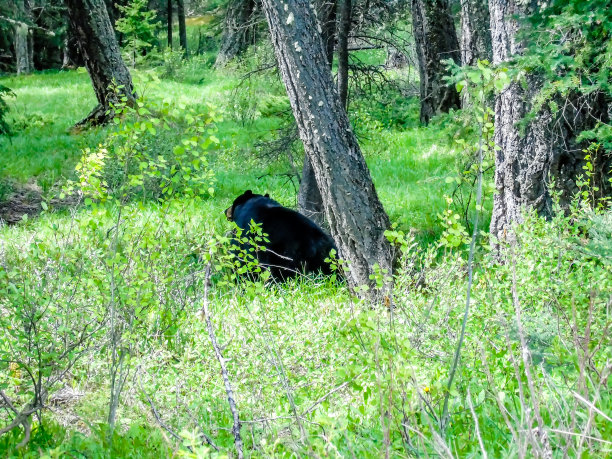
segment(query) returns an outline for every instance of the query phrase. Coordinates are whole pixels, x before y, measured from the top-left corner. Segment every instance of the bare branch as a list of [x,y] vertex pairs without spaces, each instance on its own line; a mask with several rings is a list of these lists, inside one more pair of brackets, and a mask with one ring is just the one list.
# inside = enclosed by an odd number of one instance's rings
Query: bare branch
[[[210,284],[211,270],[212,261],[209,261],[205,270],[205,282],[203,303],[201,311],[202,318],[206,321],[209,337],[217,359],[221,368],[222,375],[226,391],[229,406],[233,416],[233,425],[232,432],[234,436],[234,441],[237,452],[238,459],[244,458],[243,451],[243,445],[240,433],[240,424],[239,413],[237,409],[236,404],[225,361],[215,335],[210,316],[208,305],[208,296]],[[212,251],[210,255],[212,256]]]

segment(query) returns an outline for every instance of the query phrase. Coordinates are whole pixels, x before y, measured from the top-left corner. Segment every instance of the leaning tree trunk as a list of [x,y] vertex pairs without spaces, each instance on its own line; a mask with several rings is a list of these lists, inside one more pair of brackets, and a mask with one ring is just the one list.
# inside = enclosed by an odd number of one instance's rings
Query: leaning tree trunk
[[186,24],[184,4],[184,0],[176,0],[177,8],[177,14],[179,29],[179,42],[185,56],[187,55],[187,45]]
[[411,0],[413,30],[419,67],[420,81],[420,98],[421,102],[420,119],[422,123],[428,123],[431,117],[442,112],[447,112],[452,108],[459,108],[460,104],[459,95],[454,86],[447,85],[444,81],[445,67],[441,60],[451,58],[457,63],[460,63],[459,45],[451,12],[449,0]]
[[325,219],[323,200],[317,184],[314,170],[307,154],[305,155],[304,160],[297,200],[298,200],[298,208],[299,212],[315,221],[318,225],[326,228],[329,226]]
[[120,103],[121,98],[125,97],[128,104],[132,104],[135,97],[131,77],[127,68],[122,59],[115,35],[108,15],[104,0],[65,0],[68,9],[70,24],[79,44],[79,49],[91,79],[98,102],[98,106],[76,126],[103,124],[111,120],[114,115],[110,105]]
[[[313,220],[320,226],[328,229],[329,226],[325,219],[322,197],[317,184],[313,168],[307,155],[305,155],[298,194],[298,210]],[[321,19],[321,26],[323,42],[326,50],[326,56],[328,65],[331,70],[333,62],[335,44],[337,28],[336,27],[336,0],[322,0],[318,10],[318,15]]]
[[492,54],[491,43],[490,20],[488,0],[461,0],[461,59],[462,65],[467,65],[471,66],[476,65],[478,60],[486,60],[491,61]]
[[[571,93],[565,104],[557,104],[564,107],[553,115],[551,111],[544,108],[528,123],[520,124],[532,107],[530,103],[541,87],[541,78],[537,75],[527,75],[524,84],[513,82],[497,96],[495,104],[495,143],[501,149],[496,152],[495,167],[495,193],[490,232],[499,240],[514,241],[512,224],[522,222],[522,215],[526,208],[532,208],[541,215],[548,216],[552,214],[552,200],[549,186],[550,178],[554,178],[556,189],[560,191],[561,206],[567,206],[572,196],[577,190],[575,183],[576,176],[583,172],[584,157],[583,148],[576,137],[581,131],[592,128],[598,119],[609,123],[608,102],[602,94],[589,95],[579,103]],[[516,38],[519,27],[517,19],[529,13],[524,3],[517,0],[490,0],[490,6],[493,52],[493,63],[498,66],[523,51],[523,44]]]
[[255,0],[230,0],[226,13],[224,30],[219,51],[215,63],[215,67],[219,68],[223,67],[230,61],[244,52],[252,42],[252,31],[253,27],[251,21],[255,6]]
[[351,129],[347,115],[339,100],[329,67],[321,34],[317,30],[317,25],[310,0],[263,0],[263,7],[269,26],[278,64],[290,101],[305,151],[311,162],[319,189],[322,196],[325,215],[330,226],[330,230],[342,257],[350,262],[348,280],[353,287],[372,284],[370,275],[374,274],[373,266],[377,264],[390,273],[392,261],[390,246],[383,233],[389,226],[389,220],[378,197],[368,169],[354,134]]

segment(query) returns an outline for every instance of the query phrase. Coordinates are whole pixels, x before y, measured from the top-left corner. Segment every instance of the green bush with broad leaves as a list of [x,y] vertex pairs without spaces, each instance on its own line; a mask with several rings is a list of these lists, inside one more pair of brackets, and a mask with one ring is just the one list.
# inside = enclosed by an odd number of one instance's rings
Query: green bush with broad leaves
[[124,202],[134,198],[164,200],[176,194],[191,197],[211,196],[214,192],[214,172],[209,168],[208,153],[220,143],[215,134],[214,122],[220,119],[212,106],[202,113],[181,105],[174,106],[167,102],[149,103],[141,99],[132,107],[121,105],[113,108],[116,114],[114,119],[115,127],[104,143],[94,150],[86,148],[77,166],[78,182],[68,181],[62,194],[68,194],[78,191],[88,198],[104,201],[110,198]]

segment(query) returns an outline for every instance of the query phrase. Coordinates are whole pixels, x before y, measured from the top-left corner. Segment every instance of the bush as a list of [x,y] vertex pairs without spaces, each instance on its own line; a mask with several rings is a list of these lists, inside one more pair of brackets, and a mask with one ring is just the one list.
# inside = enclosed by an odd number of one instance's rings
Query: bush
[[12,132],[6,118],[8,113],[9,109],[6,99],[10,97],[15,97],[15,94],[7,87],[0,84],[0,135],[8,135]]
[[76,170],[79,175],[78,190],[75,182],[68,181],[63,193],[82,192],[85,196],[98,200],[118,200],[123,202],[138,197],[144,200],[166,198],[176,193],[194,197],[213,194],[214,174],[208,166],[207,153],[220,142],[214,135],[214,122],[217,116],[211,106],[208,113],[197,113],[182,106],[172,107],[167,101],[154,105],[140,99],[134,108],[124,106],[116,107],[115,129],[109,136],[105,143],[95,150],[86,148]]

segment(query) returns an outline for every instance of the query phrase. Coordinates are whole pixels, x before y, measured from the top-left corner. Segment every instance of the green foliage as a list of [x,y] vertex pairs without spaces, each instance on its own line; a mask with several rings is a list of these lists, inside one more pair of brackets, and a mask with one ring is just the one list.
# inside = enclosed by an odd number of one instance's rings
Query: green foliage
[[45,128],[54,123],[54,116],[50,114],[38,112],[34,112],[26,114],[15,114],[13,120],[13,129],[15,132],[20,131],[29,131],[33,130],[38,131]]
[[[568,99],[580,99],[574,105],[599,103],[598,99],[605,98],[609,100],[612,95],[611,77],[612,59],[612,11],[608,1],[602,0],[583,1],[579,0],[553,0],[529,17],[523,27],[521,39],[527,43],[527,48],[523,56],[517,58],[514,70],[522,75],[535,73],[541,76],[543,86],[534,101],[532,114],[545,106],[554,114],[558,114],[563,108],[564,101]],[[608,113],[595,113],[597,119],[592,128],[582,133],[582,138],[601,143],[606,152],[612,151],[612,132],[607,120]]]
[[[174,106],[167,102],[152,104],[141,98],[132,108],[124,104],[114,108],[116,115],[115,121],[116,129],[111,132],[105,143],[95,150],[86,148],[80,161],[76,166],[80,191],[87,197],[104,201],[110,197],[122,201],[138,196],[142,198],[168,198],[177,192],[192,197],[196,197],[213,194],[214,175],[208,166],[207,154],[219,141],[215,136],[214,121],[218,119],[212,107],[208,107],[208,113],[199,113],[182,105]],[[76,183],[69,180],[64,189],[65,194],[74,191]]]
[[[479,212],[486,212],[491,208],[494,189],[493,172],[496,152],[499,148],[494,141],[494,113],[492,107],[493,97],[504,89],[509,84],[508,68],[493,68],[488,61],[478,61],[475,66],[457,66],[451,59],[446,61],[451,74],[447,79],[449,83],[453,83],[465,101],[465,107],[459,116],[453,139],[454,143],[460,150],[456,160],[459,171],[458,175],[446,177],[446,182],[455,186],[452,197],[447,199],[448,205],[453,204],[455,211],[447,209],[443,217],[447,227],[453,226],[458,231],[454,236],[459,236],[463,227],[470,231],[470,213],[474,211]],[[480,208],[472,201],[479,170],[483,171],[483,203]],[[459,223],[458,215],[463,215],[464,219],[463,223]],[[457,248],[461,239],[453,238]],[[461,242],[468,242],[465,237]],[[452,226],[450,220],[454,220]]]
[[9,97],[16,97],[13,91],[7,87],[0,84],[0,136],[4,135],[8,135],[12,132],[6,118],[9,110],[9,107],[6,100]]
[[137,60],[146,55],[157,43],[156,32],[161,26],[161,22],[155,22],[157,15],[157,11],[149,9],[147,0],[131,0],[126,6],[117,5],[123,16],[117,20],[115,24],[116,31],[125,34],[125,43],[124,48],[134,67]]
[[[9,456],[200,457],[234,455],[231,417],[217,362],[199,313],[205,299],[234,387],[247,454],[267,456],[428,457],[481,456],[476,426],[490,458],[536,455],[539,438],[533,412],[538,407],[553,455],[566,451],[568,456],[605,456],[612,431],[604,414],[612,411],[612,399],[605,386],[609,372],[609,294],[611,290],[612,214],[591,188],[601,146],[590,146],[578,197],[570,210],[547,221],[527,213],[504,265],[479,246],[472,291],[473,304],[457,374],[449,392],[446,387],[465,302],[467,253],[460,249],[469,229],[456,209],[444,199],[459,183],[469,189],[478,171],[474,153],[483,146],[490,162],[494,150],[490,111],[482,105],[433,120],[429,127],[418,127],[416,100],[408,100],[404,117],[363,100],[355,100],[353,118],[379,193],[396,226],[386,234],[398,252],[393,288],[378,306],[360,302],[332,278],[300,277],[277,286],[254,257],[267,236],[256,226],[231,236],[222,211],[236,195],[255,183],[289,206],[295,195],[284,182],[285,161],[263,166],[251,153],[256,143],[278,126],[287,102],[277,81],[268,76],[250,79],[246,107],[256,104],[255,116],[234,115],[236,76],[227,70],[222,78],[198,61],[177,63],[172,80],[138,85],[146,96],[134,107],[117,107],[121,117],[109,128],[68,136],[64,132],[93,100],[86,78],[72,72],[11,79],[24,120],[33,112],[50,117],[59,105],[67,109],[39,128],[42,139],[18,130],[1,164],[27,177],[48,166],[43,158],[65,155],[53,164],[74,167],[74,151],[84,151],[71,187],[90,199],[69,214],[48,212],[12,227],[0,227],[0,329],[0,353],[6,361],[0,362],[0,387],[19,408],[26,406],[36,388],[27,371],[40,372],[50,396],[40,424],[35,418],[32,442],[21,451],[14,449],[24,436],[19,427],[0,438],[0,449]],[[486,86],[503,88],[504,70],[483,66],[456,74],[474,101],[487,100]],[[117,426],[110,441],[106,423],[113,371],[127,377],[118,398]],[[62,355],[88,323],[95,332],[75,350]],[[56,392],[67,385],[84,396],[63,403]],[[450,426],[440,429],[440,411],[448,395]],[[390,274],[379,269],[372,279],[383,288]],[[348,266],[333,253],[329,258],[338,273]],[[11,411],[1,410],[0,429],[10,423]],[[56,422],[79,419],[65,429]],[[158,427],[163,421],[179,438]],[[65,378],[50,384],[69,365]],[[214,196],[208,191],[215,170]],[[455,141],[458,120],[465,124]],[[116,367],[123,354],[124,373]],[[151,78],[139,70],[135,79]],[[217,111],[230,114],[221,121]]]

